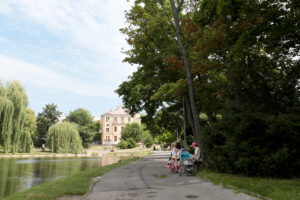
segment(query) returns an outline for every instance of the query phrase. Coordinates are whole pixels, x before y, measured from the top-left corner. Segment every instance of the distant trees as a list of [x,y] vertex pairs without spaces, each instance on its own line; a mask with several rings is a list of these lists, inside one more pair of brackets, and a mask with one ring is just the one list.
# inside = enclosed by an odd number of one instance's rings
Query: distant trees
[[145,146],[149,147],[153,144],[153,140],[151,135],[149,131],[144,129],[143,129],[141,125],[137,123],[129,123],[129,125],[128,123],[123,131],[122,130],[121,137],[121,141],[118,145],[119,147],[124,149],[127,148],[133,148],[137,146],[137,142],[143,142]]
[[47,136],[47,145],[51,152],[56,153],[79,153],[82,151],[83,147],[82,148],[82,143],[78,130],[77,125],[73,123],[67,122],[61,122],[54,125],[50,126]]
[[26,109],[28,105],[28,101],[26,93],[24,89],[20,83],[16,81],[11,81],[13,82],[8,82],[5,87],[0,81],[0,144],[3,146],[4,152],[10,152],[14,153],[19,152],[30,152],[32,143],[31,137],[30,133],[24,130],[24,125],[26,118]]
[[[33,139],[36,132],[37,127],[35,113],[32,109],[28,108],[26,110],[26,116],[25,118],[23,131],[24,133],[20,139],[22,141],[20,147],[22,149],[21,152],[29,152],[31,151],[31,147],[33,144]],[[23,143],[26,144],[31,144],[29,145],[22,145]]]
[[61,117],[62,112],[58,111],[58,109],[57,105],[52,103],[53,104],[46,104],[44,107],[42,112],[38,113],[37,120],[37,130],[36,137],[34,141],[36,146],[41,146],[42,140],[42,138],[46,138],[47,133],[50,126],[56,124],[59,120],[60,115]]
[[78,125],[78,128],[80,136],[82,140],[82,145],[86,148],[90,147],[91,144],[95,136],[95,135],[99,134],[99,130],[96,130],[99,128],[100,130],[100,124],[93,121],[93,117],[89,111],[82,108],[79,108],[75,110],[69,113],[69,114],[66,118],[67,121],[72,122]]

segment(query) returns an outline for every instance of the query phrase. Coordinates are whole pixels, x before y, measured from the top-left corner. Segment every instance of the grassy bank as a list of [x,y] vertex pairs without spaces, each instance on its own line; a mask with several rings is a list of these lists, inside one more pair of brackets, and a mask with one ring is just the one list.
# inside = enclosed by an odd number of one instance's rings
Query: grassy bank
[[209,180],[215,184],[224,186],[225,187],[233,188],[239,192],[243,192],[254,195],[253,193],[260,195],[260,199],[266,199],[266,197],[270,198],[274,200],[300,200],[300,179],[282,179],[264,178],[260,178],[254,177],[256,178],[226,174],[221,174],[213,172],[206,170],[204,170],[197,173],[198,177]]
[[114,169],[130,163],[136,160],[141,157],[149,155],[149,152],[139,152],[133,155],[135,157],[129,158],[123,158],[120,162],[102,167],[89,169],[72,175],[68,177],[48,182],[41,184],[22,192],[14,194],[4,199],[7,200],[55,200],[60,197],[67,195],[83,195],[89,192],[90,187],[93,182],[92,178],[101,176],[106,173]]

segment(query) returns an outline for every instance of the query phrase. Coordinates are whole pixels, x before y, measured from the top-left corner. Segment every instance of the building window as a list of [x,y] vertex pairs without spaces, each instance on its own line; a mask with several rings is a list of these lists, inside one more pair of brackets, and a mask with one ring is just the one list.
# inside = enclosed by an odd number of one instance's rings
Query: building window
[[106,116],[106,122],[109,122],[109,118],[110,120],[109,116]]
[[106,128],[106,132],[109,132],[109,128]]
[[121,117],[121,122],[124,122],[124,117]]
[[117,132],[117,126],[114,127],[114,132]]
[[116,143],[117,139],[117,136],[114,136],[114,140]]
[[121,127],[121,131],[123,132],[124,131],[124,127]]
[[117,122],[117,117],[114,117],[114,122]]
[[106,124],[106,126],[109,126],[109,124]]
[[130,116],[129,118],[128,116],[128,122],[132,121],[131,120]]

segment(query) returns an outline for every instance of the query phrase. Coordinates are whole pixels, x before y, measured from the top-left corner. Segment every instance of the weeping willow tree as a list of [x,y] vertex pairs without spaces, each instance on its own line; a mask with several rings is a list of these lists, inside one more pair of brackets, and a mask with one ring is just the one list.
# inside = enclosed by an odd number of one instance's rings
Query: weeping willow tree
[[48,131],[47,144],[48,148],[54,153],[76,153],[76,154],[81,152],[83,148],[82,146],[82,142],[78,131],[77,125],[69,122],[60,122],[62,123],[58,123],[51,126],[50,127]]
[[0,144],[3,146],[4,152],[9,152],[10,145],[11,141],[12,127],[12,117],[13,111],[14,111],[12,102],[7,98],[6,93],[7,93],[6,89],[2,84],[0,81]]
[[[0,85],[0,144],[3,146],[4,152],[10,152],[14,153],[19,152],[30,152],[31,144],[32,146],[32,141],[27,137],[25,132],[23,130],[24,123],[26,115],[26,108],[28,105],[28,101],[26,93],[24,89],[20,83],[16,81],[6,83],[6,88],[1,82]],[[28,139],[23,140],[24,138]]]

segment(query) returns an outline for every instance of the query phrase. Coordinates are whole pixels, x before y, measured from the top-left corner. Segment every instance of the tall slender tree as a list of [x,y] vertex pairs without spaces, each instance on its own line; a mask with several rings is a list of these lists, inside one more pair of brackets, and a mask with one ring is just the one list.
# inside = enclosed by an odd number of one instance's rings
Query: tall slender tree
[[189,98],[192,113],[193,117],[194,126],[198,141],[196,141],[200,144],[200,148],[202,148],[202,145],[199,139],[200,137],[200,125],[199,112],[196,105],[194,90],[193,81],[189,59],[189,57],[187,49],[184,44],[183,37],[183,35],[180,28],[180,22],[179,15],[181,11],[182,7],[184,3],[184,0],[177,1],[177,6],[175,5],[174,0],[170,0],[173,16],[175,24],[176,35],[178,44],[179,47],[183,56],[185,69],[186,71],[186,76],[188,88]]
[[[25,139],[26,135],[23,129],[26,115],[26,107],[28,106],[28,102],[26,93],[24,89],[20,83],[16,81],[6,83],[6,88],[2,83],[0,86],[0,139],[1,143],[4,147],[4,152],[10,152],[14,153],[22,151],[22,152],[27,151],[25,152],[29,152],[32,144],[31,137]],[[19,148],[22,146],[23,148]]]

